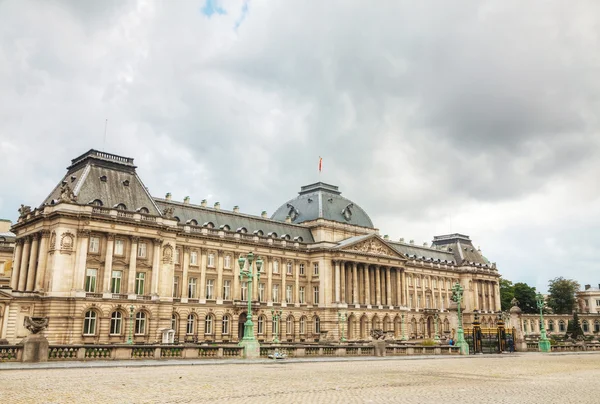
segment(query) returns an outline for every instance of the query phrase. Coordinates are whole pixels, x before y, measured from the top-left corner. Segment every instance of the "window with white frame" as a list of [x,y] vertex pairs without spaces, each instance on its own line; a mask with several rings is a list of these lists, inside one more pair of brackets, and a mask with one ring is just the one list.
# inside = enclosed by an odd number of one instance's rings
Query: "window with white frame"
[[286,265],[287,271],[286,269],[287,275],[293,275],[293,266],[291,262],[288,262]]
[[211,315],[207,315],[205,319],[205,334],[210,335],[211,335],[214,333],[213,328],[213,316]]
[[175,249],[174,258],[174,263],[176,264],[180,264],[180,249]]
[[207,266],[210,267],[214,267],[215,265],[215,257],[214,253],[210,253],[209,255],[208,253],[208,259]]
[[306,319],[305,317],[301,317],[299,321],[299,330],[300,334],[306,334]]
[[223,299],[226,300],[230,300],[231,298],[230,289],[231,291],[231,281],[229,280],[224,280],[223,283]]
[[111,313],[110,330],[110,335],[120,335],[122,330],[122,313],[119,311],[115,311]]
[[230,319],[228,315],[224,315],[222,319],[222,334],[224,335],[228,335],[230,331],[229,329]]
[[116,239],[115,241],[114,248],[114,255],[119,256],[123,256],[124,254],[124,240],[120,239]]
[[198,265],[198,254],[196,251],[192,251],[190,254],[190,265],[194,265],[194,266]]
[[319,305],[319,286],[314,286],[313,289],[313,304],[317,305],[318,303]]
[[408,276],[408,285],[411,286],[413,285],[413,280],[412,276]]
[[305,275],[305,267],[304,263],[300,263],[302,264],[299,264],[299,275]]
[[265,321],[264,320],[264,316],[259,316],[258,318],[257,329],[257,333],[260,335],[264,334],[264,325]]
[[212,279],[207,279],[206,288],[206,298],[209,299],[214,299],[214,280]]
[[273,263],[273,273],[277,274],[278,272],[279,274],[279,261],[275,260]]
[[189,314],[187,318],[186,333],[188,335],[193,335],[195,330],[195,318],[193,314]]
[[430,301],[431,299],[429,295],[427,295],[426,298],[426,303],[425,308],[429,309],[430,307]]
[[145,273],[143,272],[138,272],[136,273],[135,284],[135,288],[136,294],[141,295],[143,295],[145,290]]
[[137,253],[138,258],[146,258],[147,256],[147,244],[144,242],[140,242],[138,245],[138,255]]
[[88,252],[91,253],[99,253],[99,247],[100,241],[99,237],[93,236],[91,236],[89,242],[89,247]]
[[317,316],[315,316],[313,320],[313,333],[316,334],[320,334],[320,318]]
[[415,279],[416,285],[416,287],[420,287],[420,277],[416,277]]
[[111,293],[113,293],[117,294],[121,293],[122,273],[122,271],[118,270],[113,270],[111,276]]
[[292,303],[293,301],[293,296],[292,285],[286,285],[286,300],[285,298],[286,303]]
[[600,306],[600,300],[597,299],[596,302],[596,306]]
[[146,313],[141,311],[136,314],[135,321],[135,334],[138,335],[144,335],[146,332]]
[[319,274],[319,263],[314,263],[313,266],[313,274],[314,276],[318,276]]
[[198,279],[193,277],[188,279],[188,297],[193,299],[196,298],[197,280]]
[[179,280],[179,276],[174,276],[173,279],[173,288],[172,297],[177,298],[181,297],[180,296]]
[[177,332],[178,328],[178,318],[177,314],[173,313],[171,319],[171,329]]
[[276,284],[272,286],[272,298],[273,302],[279,302],[279,286],[280,285]]
[[85,291],[88,292],[92,292],[92,293],[96,291],[97,273],[97,269],[92,269],[88,268],[86,272],[85,287]]
[[288,316],[286,320],[286,334],[288,335],[292,335],[294,332],[294,319],[292,316]]
[[241,285],[241,300],[248,300],[248,283],[246,282],[242,282]]
[[96,324],[97,314],[94,310],[90,310],[85,313],[84,319],[83,334],[86,335],[95,335],[96,331]]
[[409,294],[409,298],[408,302],[409,308],[413,308],[414,304],[414,298],[413,294]]
[[265,285],[264,283],[260,283],[259,285],[258,292],[258,297],[260,302],[264,302],[265,300]]
[[433,289],[437,288],[437,282],[435,278],[432,280],[432,287]]
[[231,257],[230,255],[226,255],[224,258],[224,268],[227,269],[231,269]]
[[299,303],[304,304],[305,302],[305,288],[306,287],[302,286],[300,287],[299,288]]

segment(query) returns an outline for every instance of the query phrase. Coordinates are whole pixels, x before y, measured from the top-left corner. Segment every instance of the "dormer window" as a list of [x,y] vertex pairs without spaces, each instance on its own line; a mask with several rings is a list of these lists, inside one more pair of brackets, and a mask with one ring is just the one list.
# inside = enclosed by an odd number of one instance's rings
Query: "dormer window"
[[285,234],[281,236],[281,239],[284,240],[290,240],[290,236],[287,234]]
[[103,206],[103,204],[101,200],[97,199],[94,200],[88,203],[91,205],[94,206],[99,206],[99,207]]
[[252,233],[254,233],[254,235],[259,236],[263,236],[264,234],[265,233],[261,230],[256,230]]
[[174,217],[173,219],[177,221],[178,222],[180,222],[181,221],[179,217],[175,216]]
[[230,231],[230,226],[225,224],[226,225],[222,225],[221,224],[220,229],[226,231]]
[[213,223],[211,222],[205,222],[203,225],[203,227],[210,228],[208,229],[213,229],[215,227]]
[[128,209],[127,208],[125,204],[121,203],[120,203],[113,207],[115,208],[115,209],[124,211]]
[[245,227],[241,227],[237,229],[238,234],[239,233],[243,233],[243,234],[247,233],[247,229]]
[[107,181],[107,177],[106,175],[102,175],[100,178],[101,183],[102,182],[106,182]]
[[268,232],[268,237],[273,238],[277,238],[277,233],[275,232],[270,232],[269,234]]
[[138,212],[144,214],[148,214],[149,212],[148,208],[144,207],[142,207],[138,209]]
[[197,220],[193,219],[190,220],[189,221],[188,219],[187,224],[194,225],[194,226],[198,225],[198,224]]
[[299,236],[298,236],[294,238],[294,241],[302,243],[300,242],[303,242],[303,238]]
[[124,186],[128,186],[130,185],[130,181],[129,180],[125,180],[124,182],[123,180],[123,184]]

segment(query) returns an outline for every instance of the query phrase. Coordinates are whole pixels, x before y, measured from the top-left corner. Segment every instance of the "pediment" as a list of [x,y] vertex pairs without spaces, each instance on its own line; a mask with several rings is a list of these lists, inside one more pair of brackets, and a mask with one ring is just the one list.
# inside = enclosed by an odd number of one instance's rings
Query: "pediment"
[[406,257],[388,245],[376,235],[365,240],[357,241],[357,242],[343,247],[340,251],[346,252],[366,254],[379,256],[383,256],[405,260]]

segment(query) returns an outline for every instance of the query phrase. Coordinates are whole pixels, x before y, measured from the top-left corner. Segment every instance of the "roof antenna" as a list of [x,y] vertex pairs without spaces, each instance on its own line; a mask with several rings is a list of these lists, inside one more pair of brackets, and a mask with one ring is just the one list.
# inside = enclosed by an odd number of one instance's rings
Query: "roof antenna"
[[102,150],[105,152],[106,151],[105,148],[106,140],[107,128],[107,124],[108,120],[106,117],[105,122],[105,126],[104,137],[103,146]]

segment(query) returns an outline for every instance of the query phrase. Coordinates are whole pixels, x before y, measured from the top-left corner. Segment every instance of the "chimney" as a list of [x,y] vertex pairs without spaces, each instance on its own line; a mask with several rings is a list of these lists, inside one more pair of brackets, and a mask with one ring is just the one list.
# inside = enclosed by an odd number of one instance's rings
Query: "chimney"
[[414,244],[414,240],[410,240],[409,242],[410,244]]
[[207,205],[207,200],[205,199],[204,198],[201,202],[201,206],[204,207],[208,206]]
[[215,202],[214,207],[215,210],[220,210],[220,202]]
[[190,202],[190,198],[191,197],[187,196],[185,197],[184,198],[184,204],[189,204]]
[[285,222],[287,223],[291,223],[291,218],[288,214],[288,216],[286,216]]
[[170,192],[166,193],[165,199],[169,201],[171,200],[171,196],[172,196]]
[[385,239],[383,240],[388,240],[389,238],[390,237],[386,234],[386,236],[385,234],[383,238]]
[[267,218],[267,211],[262,211],[261,213],[261,217],[263,218]]
[[236,204],[233,208],[233,212],[235,213],[239,213],[239,206],[237,205]]
[[591,286],[592,285],[587,284],[586,286],[585,284],[585,290],[589,290]]

